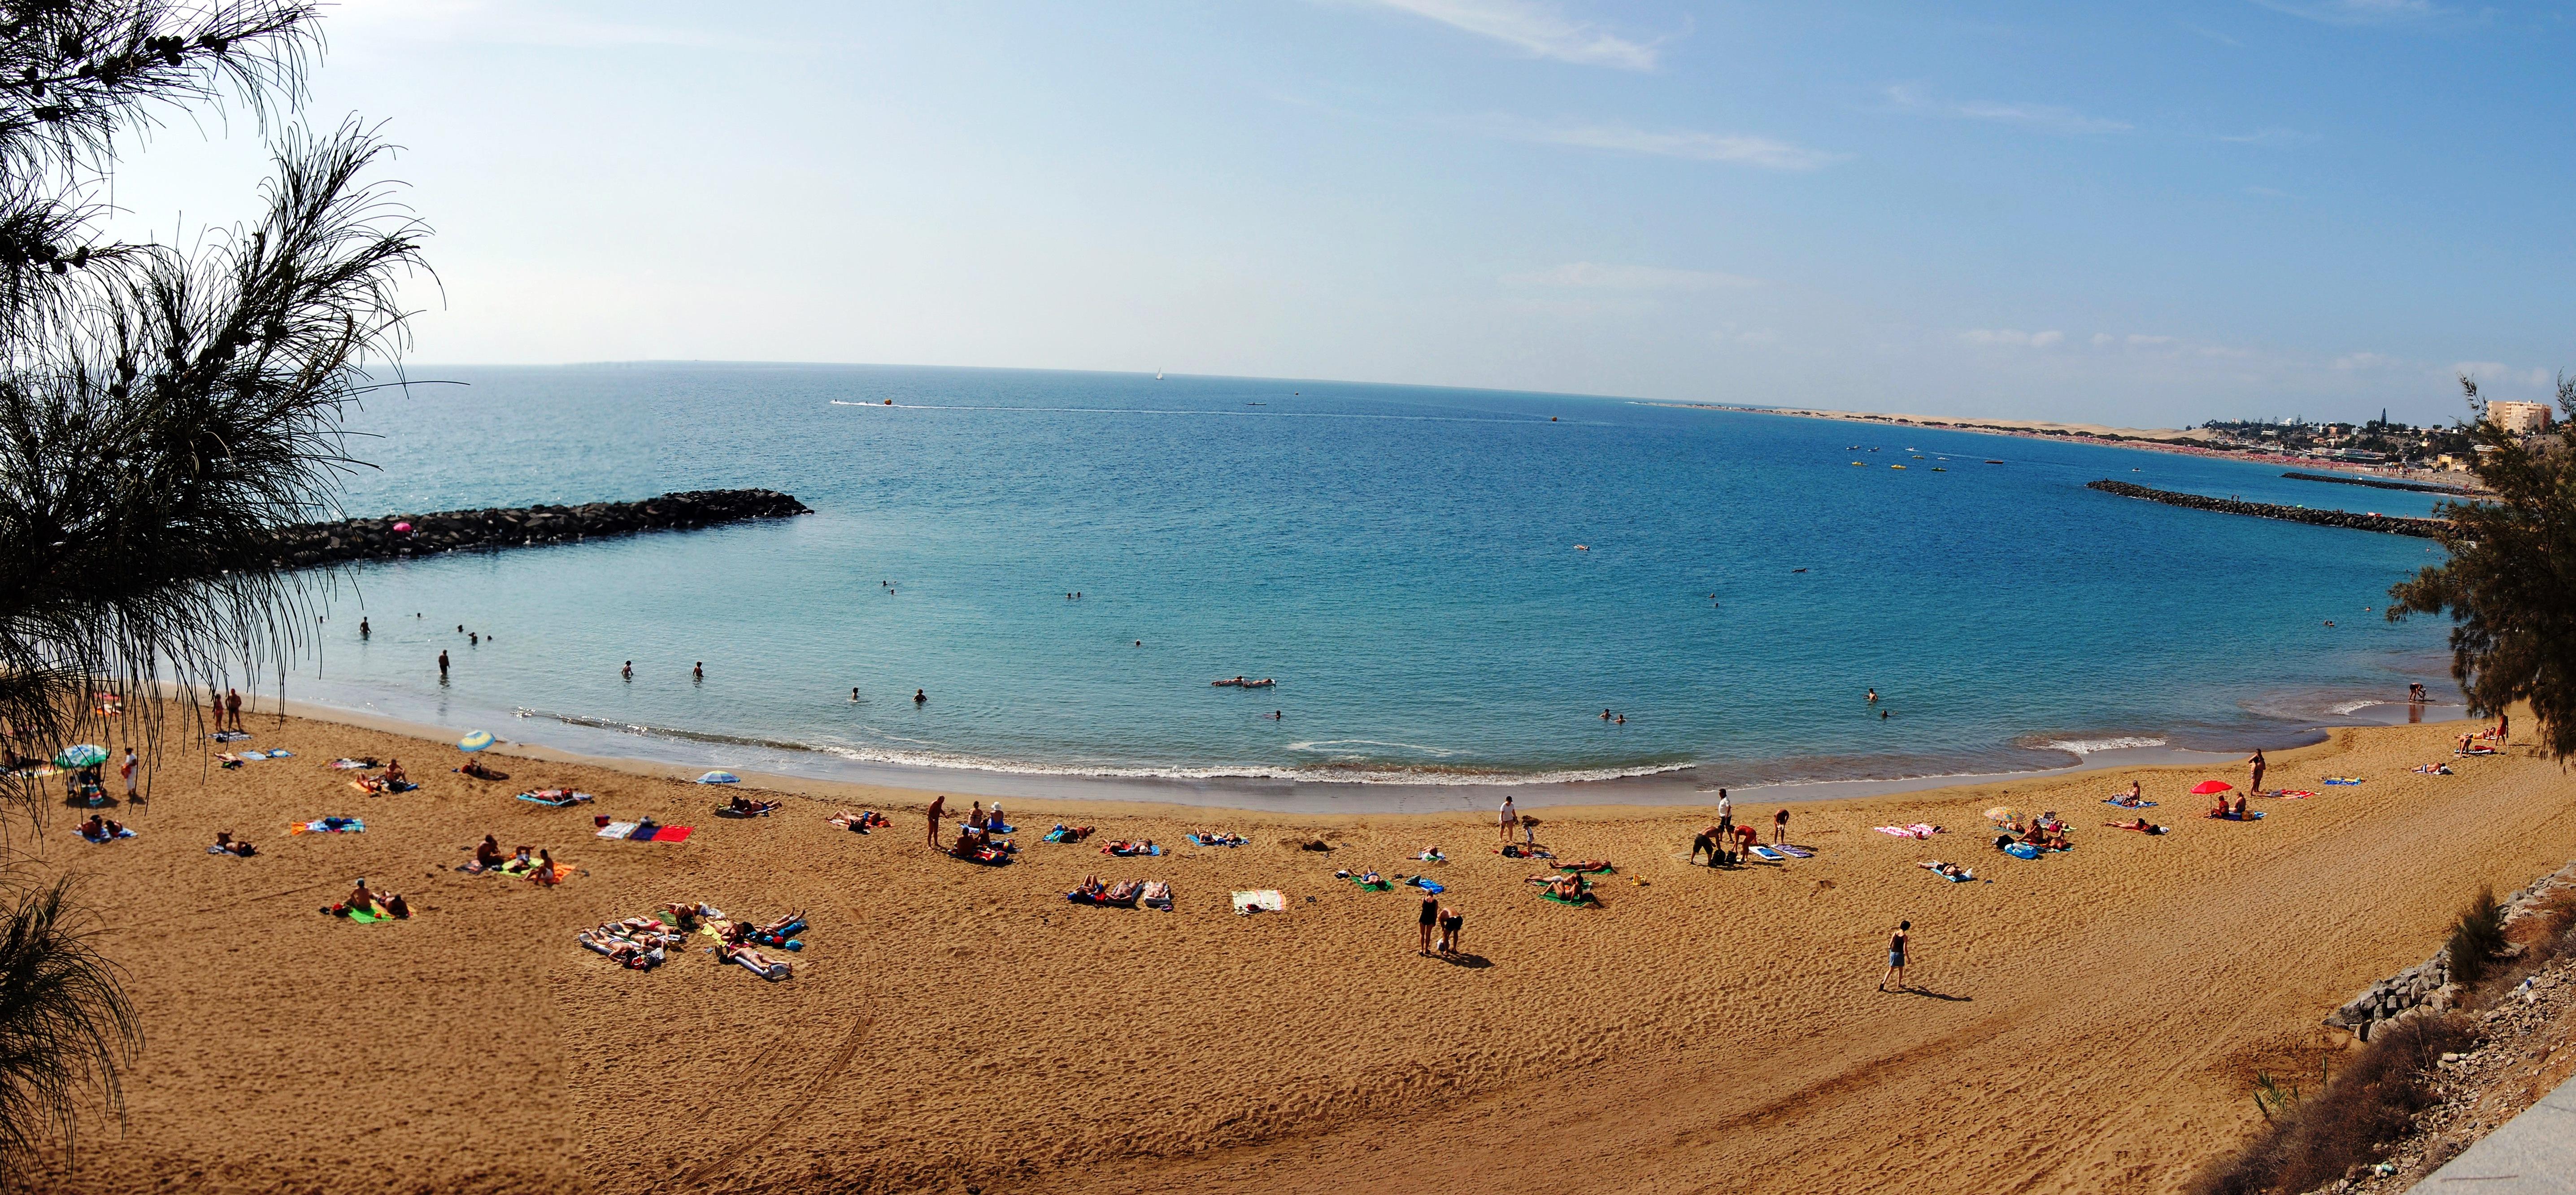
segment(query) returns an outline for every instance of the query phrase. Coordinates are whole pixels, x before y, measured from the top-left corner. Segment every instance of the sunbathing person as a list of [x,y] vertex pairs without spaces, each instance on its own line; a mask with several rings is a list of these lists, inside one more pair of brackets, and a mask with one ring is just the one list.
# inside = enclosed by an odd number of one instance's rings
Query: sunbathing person
[[2228,800],[2224,794],[2217,794],[2214,798],[2213,808],[2205,815],[2210,818],[2225,818],[2229,816],[2230,805]]
[[475,850],[475,869],[481,871],[500,867],[504,861],[495,836],[487,834]]
[[2065,835],[2063,827],[2060,826],[2051,830],[2040,842],[2041,850],[2060,851],[2071,849],[2071,842]]
[[2103,824],[2108,827],[2143,832],[2153,835],[2163,833],[2165,829],[2141,816],[2133,820],[2108,822]]
[[539,849],[538,860],[534,870],[530,872],[528,878],[533,882],[543,886],[552,886],[560,883],[563,877],[549,850]]
[[1077,889],[1075,894],[1085,899],[1097,901],[1105,896],[1107,889],[1094,875],[1087,877]]
[[1952,879],[1964,879],[1973,878],[1971,871],[1959,864],[1932,861],[1923,865],[1944,877]]
[[499,781],[509,779],[508,774],[487,767],[478,760],[469,760],[465,764],[454,770],[460,774],[482,779]]
[[792,973],[790,966],[786,961],[771,959],[749,945],[728,945],[717,948],[721,961],[742,963],[769,980],[788,978]]
[[390,760],[381,774],[381,778],[388,786],[408,783],[407,775],[397,759]]
[[520,845],[515,848],[515,854],[512,860],[506,865],[506,869],[515,872],[523,872],[533,869],[535,862],[532,856],[532,848],[527,845]]
[[1112,903],[1120,903],[1131,902],[1139,898],[1144,882],[1130,879],[1121,881],[1109,887],[1100,899]]
[[781,807],[779,802],[754,800],[736,793],[729,800],[727,811],[738,815],[753,816],[765,815]]
[[2239,820],[2244,820],[2248,812],[2248,799],[2240,794],[2233,803],[2233,816]]
[[376,895],[369,888],[366,879],[362,877],[356,880],[354,889],[341,903],[337,911],[343,913],[362,912],[372,914],[380,912]]
[[256,853],[254,847],[246,841],[236,840],[230,831],[217,831],[213,844],[213,850],[241,857],[249,857]]

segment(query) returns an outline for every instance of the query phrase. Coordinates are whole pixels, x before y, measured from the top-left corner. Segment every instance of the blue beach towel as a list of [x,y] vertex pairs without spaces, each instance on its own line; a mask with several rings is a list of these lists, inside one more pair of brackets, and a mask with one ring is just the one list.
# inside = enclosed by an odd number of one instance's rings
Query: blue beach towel
[[2017,858],[2031,860],[2039,857],[2040,851],[2035,847],[2026,843],[2014,843],[2003,848],[2004,852]]
[[1439,883],[1418,875],[1407,879],[1407,883],[1430,894],[1438,894],[1445,891],[1445,887]]

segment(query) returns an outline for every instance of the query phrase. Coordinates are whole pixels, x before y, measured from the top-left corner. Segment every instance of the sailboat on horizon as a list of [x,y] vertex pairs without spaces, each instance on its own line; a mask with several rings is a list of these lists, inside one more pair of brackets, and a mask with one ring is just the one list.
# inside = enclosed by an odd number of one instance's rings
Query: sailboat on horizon
[[1159,367],[1153,379],[1159,381],[1164,379],[1164,372]]

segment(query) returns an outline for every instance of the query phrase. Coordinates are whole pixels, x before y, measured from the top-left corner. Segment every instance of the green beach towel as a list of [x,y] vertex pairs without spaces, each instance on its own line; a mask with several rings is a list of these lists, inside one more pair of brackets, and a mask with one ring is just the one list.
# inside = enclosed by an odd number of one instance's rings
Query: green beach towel
[[[1559,895],[1552,890],[1542,889],[1539,894],[1541,899],[1571,907],[1585,907],[1588,902],[1582,899],[1570,899]],[[1586,889],[1587,896],[1590,890]]]
[[1359,877],[1355,876],[1351,879],[1361,890],[1376,892],[1392,891],[1393,883],[1383,879],[1373,882],[1366,881]]

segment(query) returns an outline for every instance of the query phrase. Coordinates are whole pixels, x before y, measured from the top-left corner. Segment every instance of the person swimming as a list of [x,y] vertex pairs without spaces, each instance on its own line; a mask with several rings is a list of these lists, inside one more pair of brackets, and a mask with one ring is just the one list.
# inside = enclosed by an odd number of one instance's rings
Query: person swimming
[[926,690],[917,689],[913,699],[917,706],[927,703]]

